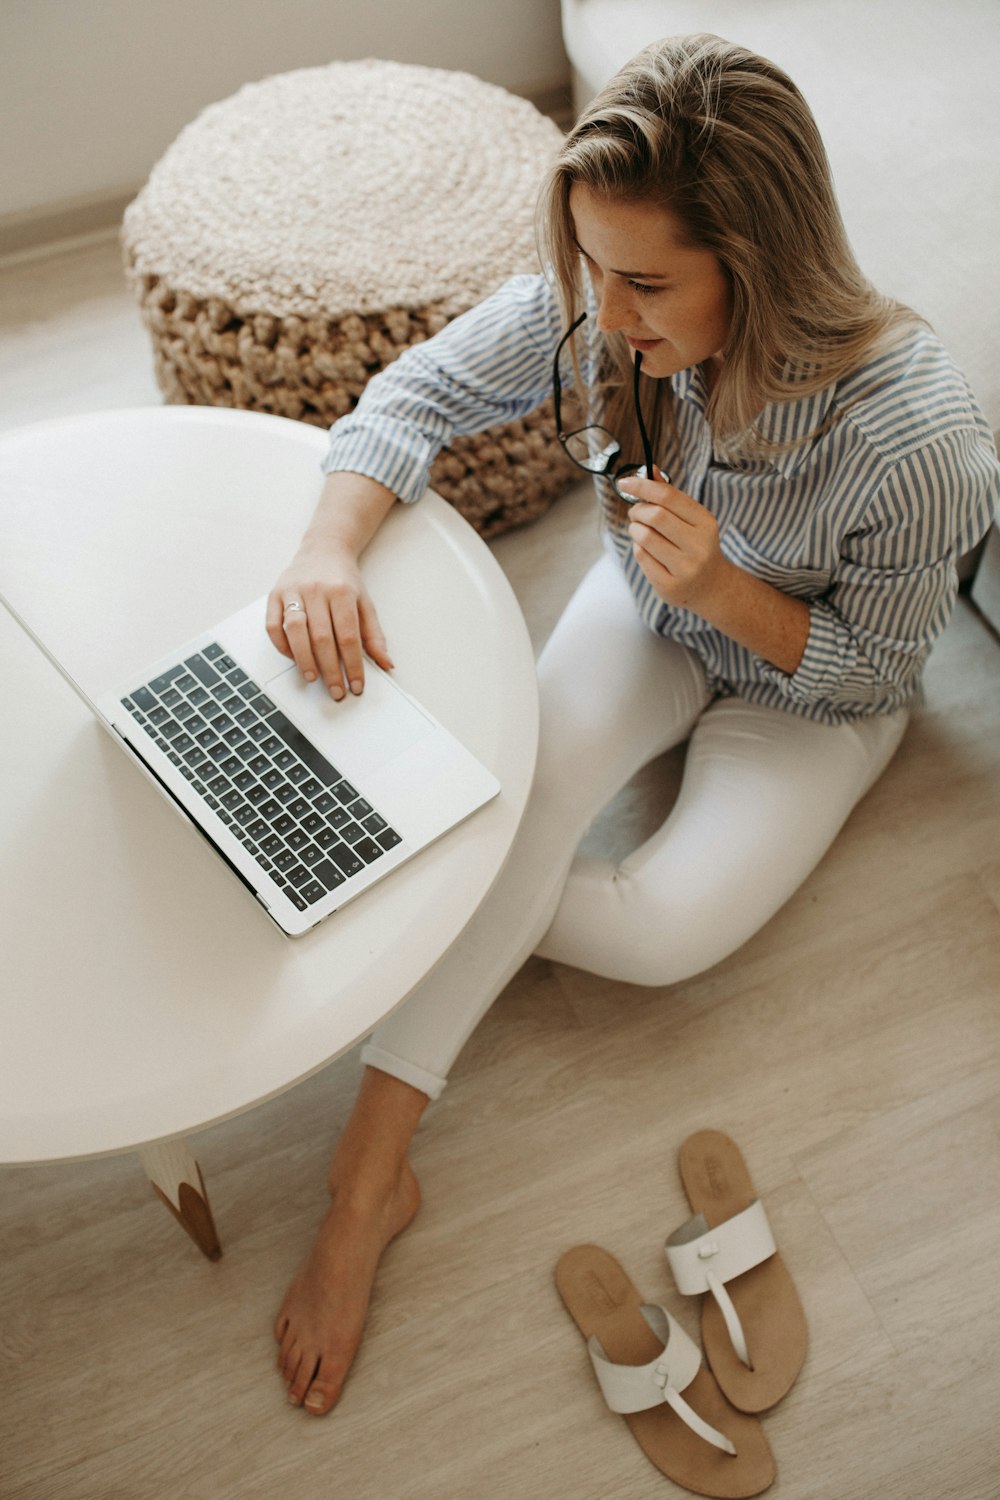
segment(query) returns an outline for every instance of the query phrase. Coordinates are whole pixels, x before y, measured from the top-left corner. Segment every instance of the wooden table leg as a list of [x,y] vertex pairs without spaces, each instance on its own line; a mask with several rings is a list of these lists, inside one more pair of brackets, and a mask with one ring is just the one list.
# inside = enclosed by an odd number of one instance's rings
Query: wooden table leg
[[156,1194],[207,1257],[211,1260],[218,1260],[222,1253],[200,1167],[183,1138],[144,1147],[139,1152],[140,1160]]

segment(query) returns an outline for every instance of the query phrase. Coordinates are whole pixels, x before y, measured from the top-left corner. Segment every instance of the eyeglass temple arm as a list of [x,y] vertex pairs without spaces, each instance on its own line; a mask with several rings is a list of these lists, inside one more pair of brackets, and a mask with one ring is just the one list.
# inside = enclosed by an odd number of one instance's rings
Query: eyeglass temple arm
[[553,400],[555,421],[557,432],[561,433],[562,428],[561,413],[561,381],[559,363],[563,349],[570,338],[586,319],[588,313],[584,312],[571,324],[557,346],[553,361]]
[[634,358],[633,384],[634,407],[641,437],[646,478],[650,479],[654,478],[654,467],[651,444],[643,418],[640,397],[640,375],[642,359],[642,352],[637,350]]

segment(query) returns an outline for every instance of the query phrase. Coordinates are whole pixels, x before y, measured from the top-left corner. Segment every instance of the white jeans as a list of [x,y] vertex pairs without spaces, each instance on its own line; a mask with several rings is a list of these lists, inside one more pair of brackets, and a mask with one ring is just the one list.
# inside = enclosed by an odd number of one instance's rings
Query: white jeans
[[[433,971],[376,1030],[361,1058],[436,1098],[458,1053],[495,998],[532,952],[618,981],[665,987],[706,969],[736,950],[778,910],[819,862],[852,809],[892,759],[906,726],[907,711],[832,726],[734,698],[712,699],[699,659],[686,648],[656,636],[641,622],[618,564],[606,555],[587,573],[553,632],[538,663],[541,710],[539,754],[534,785],[511,854],[496,884],[466,929]],[[689,739],[681,791],[663,827],[619,864],[575,855],[592,820],[637,770],[667,749]]]

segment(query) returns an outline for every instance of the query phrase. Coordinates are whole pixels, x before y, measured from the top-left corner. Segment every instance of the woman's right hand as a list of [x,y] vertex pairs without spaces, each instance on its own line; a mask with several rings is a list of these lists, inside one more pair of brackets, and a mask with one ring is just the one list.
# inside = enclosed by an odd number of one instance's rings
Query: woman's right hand
[[294,662],[308,682],[321,678],[333,698],[343,700],[347,689],[359,695],[364,687],[364,652],[386,671],[393,667],[378,617],[358,567],[360,554],[396,499],[386,488],[357,474],[339,473],[329,476],[312,523],[290,565],[281,574],[267,599],[266,628],[272,644]]

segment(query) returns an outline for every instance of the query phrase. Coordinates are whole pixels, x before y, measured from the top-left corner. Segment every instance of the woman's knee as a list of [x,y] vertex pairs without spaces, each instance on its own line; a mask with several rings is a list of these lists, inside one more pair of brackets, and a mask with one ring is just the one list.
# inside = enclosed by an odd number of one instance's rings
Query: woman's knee
[[611,874],[611,911],[606,931],[614,954],[615,977],[624,982],[651,988],[664,988],[695,976],[729,956],[745,938],[720,913],[718,905],[697,891],[651,889],[641,876],[631,875],[625,867],[619,867]]

